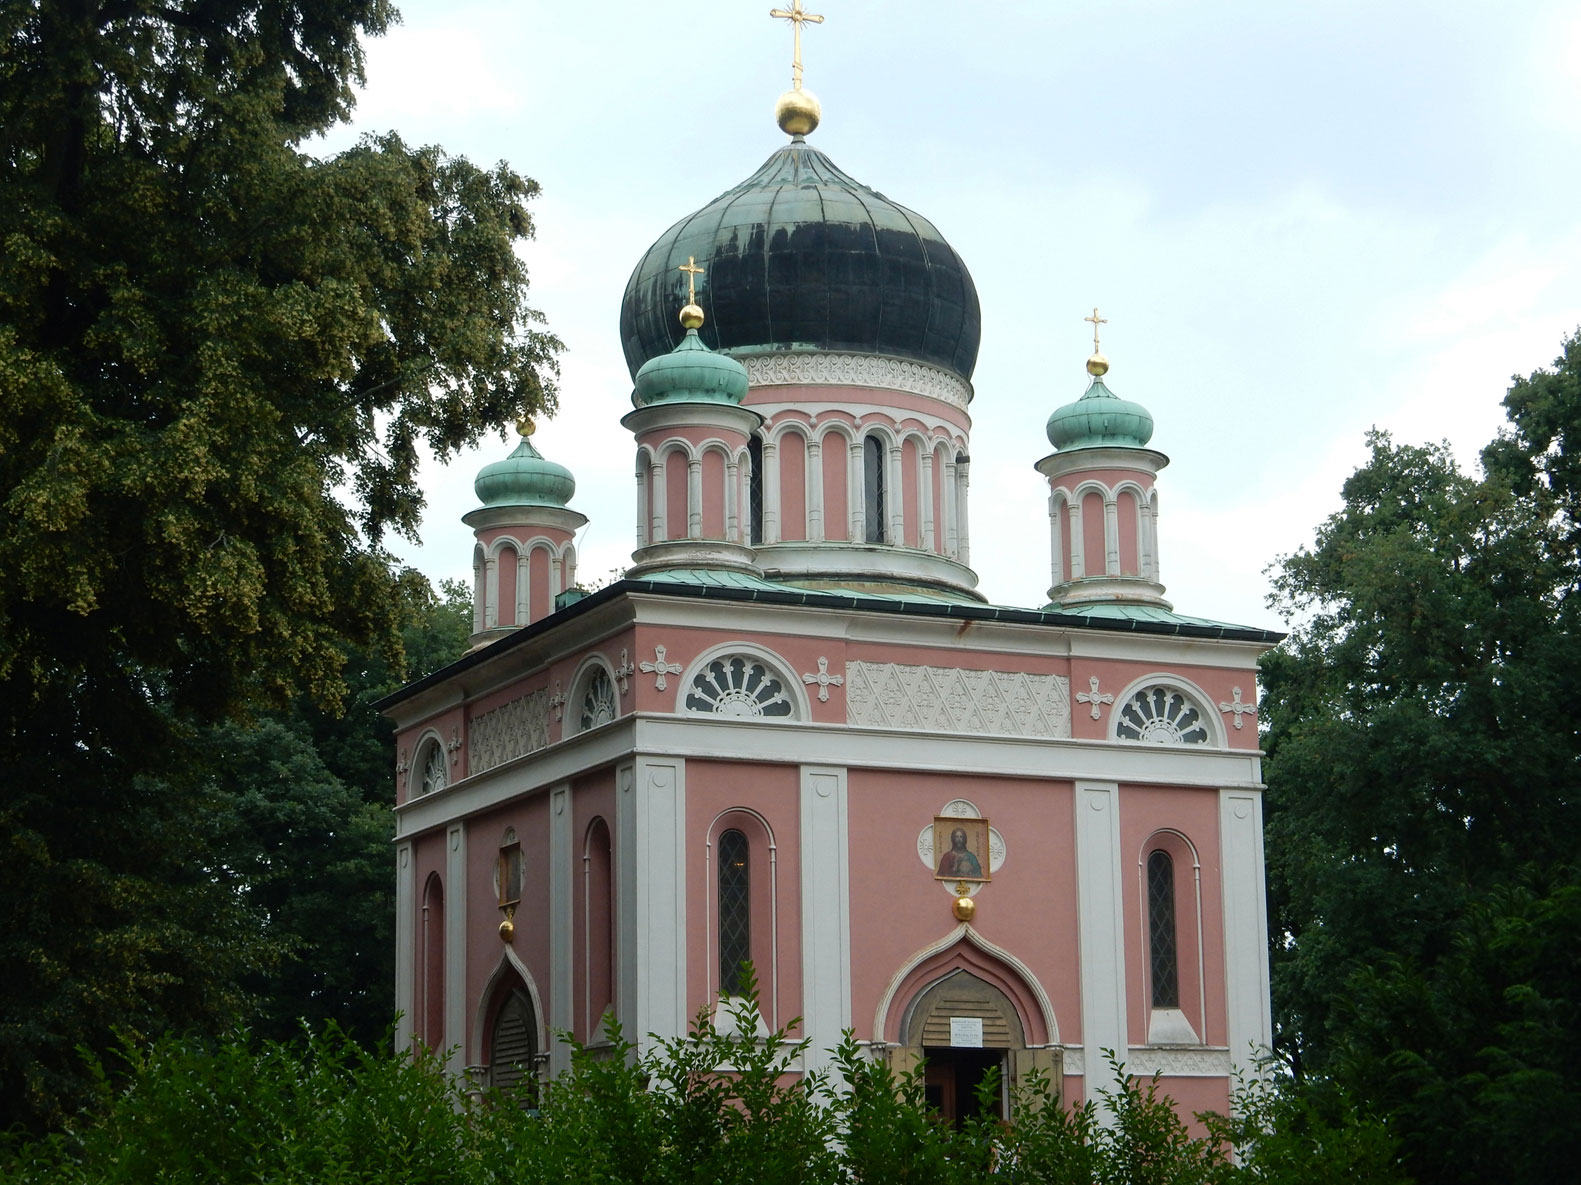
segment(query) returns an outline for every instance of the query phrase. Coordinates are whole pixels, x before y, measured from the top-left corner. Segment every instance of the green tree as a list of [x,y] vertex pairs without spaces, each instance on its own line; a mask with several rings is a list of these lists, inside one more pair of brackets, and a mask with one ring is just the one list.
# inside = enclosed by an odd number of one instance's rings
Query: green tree
[[1573,891],[1581,855],[1576,774],[1581,744],[1574,722],[1581,682],[1577,613],[1576,450],[1581,447],[1581,346],[1571,338],[1554,369],[1516,380],[1506,401],[1512,426],[1485,450],[1479,476],[1460,471],[1446,447],[1401,445],[1374,432],[1369,461],[1344,484],[1344,507],[1319,528],[1314,546],[1284,558],[1275,577],[1276,604],[1300,621],[1287,643],[1264,659],[1269,787],[1268,841],[1276,1021],[1280,1051],[1299,1075],[1327,1076],[1391,1116],[1416,1175],[1432,1181],[1541,1180],[1581,1157],[1581,1076],[1571,1038],[1581,1006],[1574,975],[1551,972],[1574,963]]
[[361,70],[360,37],[381,32],[395,14],[384,0],[4,0],[0,5],[0,699],[0,889],[8,904],[0,934],[9,987],[0,1006],[0,1121],[56,1119],[83,1086],[76,1047],[105,1048],[115,1027],[143,1033],[235,1015],[240,978],[263,971],[278,952],[258,940],[259,911],[203,847],[213,790],[192,754],[208,724],[304,694],[333,709],[343,700],[347,646],[376,650],[398,667],[403,598],[381,536],[415,529],[422,504],[415,469],[423,445],[443,456],[553,399],[555,342],[525,302],[526,276],[514,246],[533,229],[525,207],[536,186],[503,165],[489,170],[385,135],[326,160],[303,151],[311,138],[347,115]]

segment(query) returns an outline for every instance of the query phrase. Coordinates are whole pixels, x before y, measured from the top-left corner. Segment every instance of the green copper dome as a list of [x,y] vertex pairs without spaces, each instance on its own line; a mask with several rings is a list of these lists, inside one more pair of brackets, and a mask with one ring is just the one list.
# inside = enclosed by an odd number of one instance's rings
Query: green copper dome
[[1143,447],[1150,441],[1154,425],[1151,415],[1142,405],[1116,396],[1108,389],[1100,377],[1095,377],[1084,395],[1079,400],[1056,409],[1047,422],[1047,436],[1057,450],[1068,450],[1091,447]]
[[640,406],[663,402],[703,402],[740,404],[747,395],[749,382],[745,367],[738,361],[710,350],[702,341],[695,327],[688,328],[681,342],[672,351],[650,359],[640,367],[635,378],[635,401]]
[[575,492],[575,479],[567,468],[545,459],[525,434],[515,451],[507,458],[484,467],[477,475],[474,485],[475,493],[485,507],[528,506],[565,507]]

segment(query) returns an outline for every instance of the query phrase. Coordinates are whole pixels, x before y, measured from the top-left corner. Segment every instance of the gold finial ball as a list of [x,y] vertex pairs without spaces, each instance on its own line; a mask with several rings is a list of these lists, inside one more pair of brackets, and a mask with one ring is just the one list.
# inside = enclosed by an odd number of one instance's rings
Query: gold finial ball
[[701,327],[704,322],[704,314],[702,309],[694,303],[689,303],[680,310],[679,319],[683,327],[688,330],[693,330]]
[[965,923],[973,920],[977,908],[973,897],[962,895],[955,898],[952,907],[953,916],[959,921]]
[[514,934],[514,923],[510,918],[506,918],[499,924],[498,931],[500,937],[502,941],[508,944],[513,942]]
[[1109,360],[1100,353],[1093,353],[1086,362],[1087,372],[1094,377],[1101,377],[1106,374],[1109,369]]
[[792,136],[804,136],[812,132],[819,124],[821,117],[821,105],[812,92],[802,89],[793,89],[783,93],[776,102],[775,109],[776,122],[782,131]]
[[516,425],[517,430],[520,436],[524,438],[528,438],[535,434],[536,428],[535,422],[531,417],[523,416],[517,420]]

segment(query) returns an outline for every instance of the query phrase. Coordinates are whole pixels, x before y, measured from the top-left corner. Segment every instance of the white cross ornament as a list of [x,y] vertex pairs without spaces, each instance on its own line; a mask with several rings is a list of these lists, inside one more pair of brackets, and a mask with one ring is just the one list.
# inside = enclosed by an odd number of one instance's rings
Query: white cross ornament
[[683,668],[680,663],[666,663],[666,647],[658,644],[655,648],[656,661],[652,662],[645,661],[641,663],[639,669],[644,673],[652,673],[656,675],[655,689],[663,692],[667,687],[667,674],[680,674]]
[[817,661],[818,669],[817,674],[802,674],[804,684],[809,685],[817,684],[819,688],[818,699],[822,702],[827,702],[829,695],[828,689],[830,685],[839,686],[843,685],[843,676],[828,674],[828,661],[826,657],[819,657]]
[[1115,695],[1111,693],[1099,693],[1100,678],[1092,675],[1089,679],[1090,692],[1078,693],[1076,697],[1078,702],[1091,704],[1091,719],[1096,720],[1100,719],[1101,711],[1101,705],[1114,703]]
[[[622,694],[629,692],[629,677],[637,671],[630,660],[627,648],[622,648],[620,655],[621,662],[614,673],[619,684],[619,688]],[[649,670],[648,664],[644,664],[642,669]]]
[[1242,702],[1242,688],[1237,686],[1232,688],[1234,696],[1234,702],[1221,702],[1219,706],[1221,711],[1234,714],[1234,727],[1238,730],[1243,728],[1243,715],[1256,715],[1256,709],[1255,703],[1250,704]]
[[568,700],[563,692],[560,681],[556,680],[554,686],[554,691],[548,701],[553,711],[555,720],[561,720],[563,716],[563,709]]

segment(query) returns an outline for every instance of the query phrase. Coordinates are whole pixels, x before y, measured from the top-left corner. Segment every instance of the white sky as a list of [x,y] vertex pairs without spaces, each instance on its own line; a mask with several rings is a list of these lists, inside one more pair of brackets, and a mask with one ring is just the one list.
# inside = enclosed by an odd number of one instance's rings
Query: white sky
[[[996,603],[1041,605],[1048,583],[1044,421],[1085,389],[1092,306],[1101,308],[1111,390],[1152,410],[1155,446],[1173,458],[1160,480],[1162,574],[1178,611],[1276,628],[1263,570],[1337,508],[1340,484],[1364,456],[1363,433],[1375,424],[1404,441],[1448,440],[1466,464],[1499,427],[1508,377],[1550,364],[1581,319],[1581,12],[1567,3],[1137,1],[944,3],[937,0],[824,0],[807,5],[827,20],[805,34],[806,85],[822,99],[825,121],[810,140],[851,175],[930,218],[968,263],[982,300],[983,330],[972,409],[972,554],[983,592]],[[534,443],[577,475],[575,506],[593,520],[582,539],[582,578],[596,580],[628,562],[634,531],[632,440],[617,422],[631,404],[616,322],[625,282],[645,248],[675,221],[746,177],[786,139],[772,124],[772,102],[789,83],[790,33],[761,0],[701,0],[691,3],[398,0],[405,23],[368,47],[369,82],[354,131],[399,133],[488,165],[502,159],[543,186],[527,256],[534,303],[565,342],[559,416],[541,425]],[[470,580],[472,483],[477,468],[514,448],[514,438],[423,471],[429,502],[421,548],[394,541],[397,553],[432,577]]]

